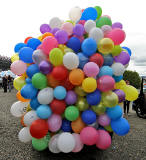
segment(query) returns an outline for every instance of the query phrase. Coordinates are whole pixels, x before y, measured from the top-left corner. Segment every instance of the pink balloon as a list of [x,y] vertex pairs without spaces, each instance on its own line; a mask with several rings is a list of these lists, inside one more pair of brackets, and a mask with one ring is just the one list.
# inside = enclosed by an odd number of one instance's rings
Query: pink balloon
[[102,114],[104,115],[100,115],[98,118],[98,123],[102,126],[108,126],[109,125],[111,121],[109,117],[108,118],[107,114]]
[[89,145],[93,145],[97,142],[98,138],[98,133],[96,129],[92,127],[87,127],[83,128],[80,134],[80,137],[83,144]]
[[45,54],[48,55],[53,48],[57,48],[58,47],[58,43],[56,39],[57,38],[51,37],[53,36],[49,36],[47,37],[43,40],[42,45],[41,47]]
[[25,64],[23,61],[19,60],[15,61],[11,64],[11,66],[10,67],[12,72],[17,75],[22,75],[24,72],[25,74],[25,72],[27,68],[26,62]]
[[60,129],[62,124],[62,120],[61,116],[56,114],[52,114],[50,118],[48,118],[48,125],[49,129],[51,132],[55,132],[59,130]]
[[105,92],[106,92],[110,90],[114,89],[115,81],[111,76],[105,75],[103,76],[101,76],[97,81],[98,86],[97,84],[98,87],[97,87],[100,91]]
[[63,24],[61,28],[61,29],[66,31],[70,37],[73,33],[73,27],[74,27],[72,23],[68,22],[67,22]]
[[109,25],[103,25],[101,28],[102,32],[103,30],[104,35],[108,34],[112,29],[113,28]]
[[109,148],[111,144],[111,137],[107,131],[103,130],[98,130],[99,137],[97,141],[96,146],[100,149],[104,149],[102,150]]
[[91,77],[96,77],[99,72],[99,68],[97,64],[93,62],[89,62],[85,64],[83,70],[86,75],[86,76]]
[[126,36],[125,32],[121,29],[119,28],[114,28],[116,29],[112,29],[106,36],[108,38],[112,39],[115,45],[119,45],[120,44],[124,41]]
[[74,133],[72,134],[75,140],[76,146],[75,144],[75,148],[71,151],[74,152],[80,152],[82,149],[84,145],[83,144],[80,138],[80,134]]

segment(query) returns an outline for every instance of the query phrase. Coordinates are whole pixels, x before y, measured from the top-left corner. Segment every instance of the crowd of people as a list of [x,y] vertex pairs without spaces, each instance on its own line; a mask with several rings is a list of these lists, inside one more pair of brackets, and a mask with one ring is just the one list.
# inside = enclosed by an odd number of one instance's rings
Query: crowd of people
[[10,93],[13,87],[13,77],[9,76],[11,75],[7,76],[5,75],[2,79],[2,87],[4,91],[5,94],[7,91],[8,89]]

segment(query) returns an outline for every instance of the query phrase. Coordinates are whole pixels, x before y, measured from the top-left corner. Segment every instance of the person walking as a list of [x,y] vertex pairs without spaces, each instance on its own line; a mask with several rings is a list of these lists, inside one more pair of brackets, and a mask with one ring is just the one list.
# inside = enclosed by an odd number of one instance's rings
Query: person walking
[[4,76],[3,79],[2,86],[3,84],[4,93],[8,92],[7,91],[7,87],[8,83],[7,76]]
[[10,93],[11,91],[12,79],[10,75],[8,77],[8,87]]

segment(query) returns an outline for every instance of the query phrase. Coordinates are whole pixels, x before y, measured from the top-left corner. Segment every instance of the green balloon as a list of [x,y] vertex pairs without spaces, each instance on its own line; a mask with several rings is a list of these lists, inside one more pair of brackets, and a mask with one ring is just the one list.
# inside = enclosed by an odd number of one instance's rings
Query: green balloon
[[108,25],[112,26],[112,22],[111,19],[110,19],[107,17],[100,17],[96,22],[96,27],[99,27],[100,28],[104,25]]
[[79,116],[79,111],[77,107],[73,106],[70,106],[66,108],[65,113],[65,118],[70,121],[72,121],[76,120]]
[[76,105],[79,110],[79,111],[83,111],[87,109],[88,109],[89,105],[87,102],[86,98],[82,97],[78,97],[78,99],[76,103]]
[[122,51],[122,49],[120,45],[115,45],[111,52],[113,56],[115,56],[119,55]]
[[109,92],[103,93],[102,94],[102,100],[103,104],[107,107],[115,107],[118,103],[118,97],[114,92],[110,91]]
[[48,146],[48,142],[46,138],[46,137],[40,139],[32,138],[32,144],[33,148],[37,150],[37,151],[41,151],[45,150]]
[[97,15],[97,19],[99,19],[100,18],[102,14],[102,10],[100,6],[95,6],[94,8],[96,9],[98,17]]
[[105,113],[106,109],[106,108],[102,102],[101,102],[97,105],[92,106],[92,110],[98,115],[101,115]]
[[32,80],[32,84],[35,88],[40,89],[46,88],[47,86],[47,79],[45,75],[41,73],[37,73],[33,75]]
[[63,64],[63,51],[62,53],[61,49],[57,48],[55,48],[50,51],[49,58],[51,62],[54,66],[58,66]]
[[112,132],[113,131],[111,127],[111,125],[107,125],[109,126],[104,126],[104,127],[107,131]]

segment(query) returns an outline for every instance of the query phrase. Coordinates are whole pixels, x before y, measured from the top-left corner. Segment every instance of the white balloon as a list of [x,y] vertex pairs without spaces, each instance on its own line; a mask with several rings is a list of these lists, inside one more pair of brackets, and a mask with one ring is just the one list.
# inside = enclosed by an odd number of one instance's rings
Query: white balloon
[[96,27],[96,25],[95,21],[91,20],[89,20],[85,22],[84,27],[86,32],[89,33],[91,29]]
[[63,153],[68,153],[72,151],[75,147],[75,140],[72,134],[67,132],[63,132],[63,134],[62,132],[58,138],[57,145],[60,151],[65,152]]
[[52,102],[50,101],[52,101],[54,97],[53,93],[53,89],[49,87],[45,88],[40,91],[39,92],[37,98],[40,104],[48,104]]
[[51,19],[49,24],[52,29],[55,28],[61,28],[62,22],[58,17],[55,17]]
[[60,134],[55,134],[57,135],[52,136],[50,140],[48,145],[49,149],[52,153],[60,153],[60,151],[57,146],[57,144],[58,138]]
[[125,70],[125,68],[123,64],[119,63],[114,63],[115,64],[112,64],[111,68],[113,69],[113,73],[116,77],[117,76],[123,75],[123,74]]
[[77,55],[75,53],[71,52],[67,52],[64,56],[63,59],[63,63],[66,68],[70,70],[77,68],[79,64],[79,59]]
[[28,112],[24,115],[24,123],[26,126],[30,126],[32,123],[34,121],[38,119],[39,119],[39,118],[36,113],[36,111],[32,110]]
[[97,27],[93,28],[92,28],[89,33],[89,37],[93,38],[96,42],[97,44],[99,41],[100,40],[104,37],[104,35],[101,29],[99,28],[95,28]]
[[21,129],[18,135],[19,140],[22,142],[26,143],[32,140],[32,137],[30,133],[29,127],[25,127]]
[[75,7],[71,9],[69,13],[69,17],[72,21],[76,22],[77,21],[81,18],[82,12],[81,8],[77,7]]
[[29,102],[25,102],[17,101],[18,102],[13,103],[10,110],[11,114],[16,117],[21,117],[26,111],[26,109],[29,104]]

